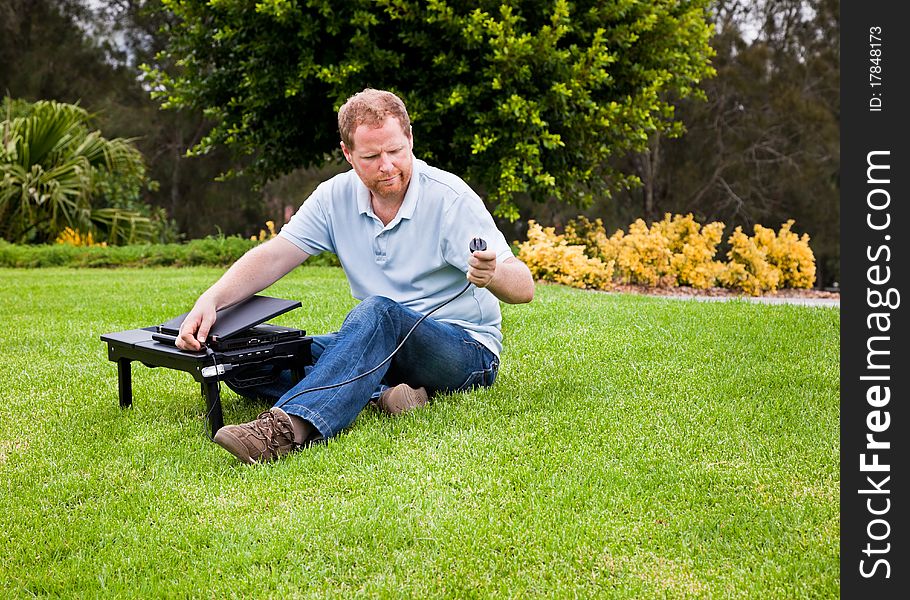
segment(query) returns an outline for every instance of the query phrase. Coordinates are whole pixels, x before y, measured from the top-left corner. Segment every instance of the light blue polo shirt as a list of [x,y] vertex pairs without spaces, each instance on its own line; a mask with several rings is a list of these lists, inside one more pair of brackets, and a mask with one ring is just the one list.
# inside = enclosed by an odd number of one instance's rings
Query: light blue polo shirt
[[[465,286],[470,239],[481,236],[487,243],[487,248],[496,252],[498,264],[512,256],[511,249],[479,197],[461,178],[414,158],[411,180],[402,205],[394,219],[385,227],[372,210],[369,191],[352,169],[321,183],[278,234],[311,256],[329,250],[337,255],[348,279],[352,295],[359,300],[375,295],[387,297],[424,315],[458,293]],[[474,338],[498,356],[502,349],[501,316],[499,300],[490,291],[472,286],[465,294],[433,314],[432,318],[461,326]]]

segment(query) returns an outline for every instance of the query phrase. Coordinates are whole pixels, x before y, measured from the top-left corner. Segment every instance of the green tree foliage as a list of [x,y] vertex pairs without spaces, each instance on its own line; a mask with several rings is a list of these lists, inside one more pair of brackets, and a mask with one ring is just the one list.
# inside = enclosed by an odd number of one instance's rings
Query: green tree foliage
[[129,81],[132,75],[126,70],[106,61],[106,48],[87,39],[79,23],[87,23],[91,17],[86,2],[77,0],[0,0],[0,96],[7,94],[17,98],[38,99],[55,99],[69,104],[92,99],[98,105],[111,100],[112,92]]
[[349,95],[367,86],[391,89],[403,96],[411,112],[419,154],[483,187],[499,216],[517,218],[516,196],[584,204],[634,183],[635,179],[615,168],[609,158],[642,149],[653,132],[681,133],[673,112],[673,100],[696,93],[697,82],[711,73],[710,26],[706,23],[705,0],[520,1],[350,0],[345,2],[278,0],[164,0],[165,7],[175,17],[169,27],[170,43],[162,57],[180,67],[176,74],[153,68],[149,72],[166,107],[202,108],[216,125],[194,149],[202,154],[221,144],[250,159],[250,170],[263,181],[300,167],[319,166],[338,152],[334,112]]
[[[230,169],[235,162],[224,149],[202,157],[187,157],[185,152],[202,138],[209,126],[199,110],[162,111],[141,83],[138,62],[149,62],[169,70],[171,64],[154,62],[155,54],[163,48],[168,26],[167,14],[156,12],[161,0],[110,0],[106,2],[89,2],[85,0],[0,0],[0,94],[27,100],[54,100],[81,106],[95,116],[93,123],[109,137],[131,138],[146,160],[148,176],[159,184],[155,189],[144,188],[133,202],[119,205],[158,217],[156,239],[166,241],[177,239],[176,227],[187,237],[200,237],[218,232],[254,234],[271,214],[264,211],[262,194],[254,190],[252,180],[242,177],[223,182],[215,180],[219,173]],[[107,203],[110,194],[96,200]]]
[[656,213],[693,211],[701,220],[717,220],[749,230],[757,223],[780,224],[794,218],[798,231],[808,233],[815,251],[822,285],[829,285],[838,279],[839,246],[840,86],[838,41],[840,37],[838,0],[773,0],[757,1],[715,0],[717,34],[712,43],[718,53],[714,62],[718,75],[703,84],[708,102],[682,101],[678,113],[688,130],[684,137],[661,144],[659,168],[652,171]]
[[140,85],[141,77],[138,64],[148,63],[168,72],[175,67],[168,57],[156,58],[165,46],[173,16],[160,10],[161,0],[113,0],[103,5],[99,4],[94,16],[94,29],[116,40],[119,52],[112,55],[113,61],[126,64],[133,76],[132,86],[123,92],[125,99],[122,104],[106,107],[105,123],[120,135],[136,138],[136,146],[147,156],[150,176],[160,183],[160,189],[147,195],[148,202],[167,211],[187,238],[196,238],[217,233],[240,233],[246,236],[259,231],[265,220],[276,215],[266,212],[262,193],[254,189],[254,182],[243,176],[220,182],[218,175],[233,168],[235,162],[226,150],[219,149],[204,156],[187,156],[187,150],[199,142],[210,126],[200,110],[161,111],[158,103],[149,98],[148,89]]
[[[839,145],[840,85],[839,62],[839,0],[712,0],[711,7],[716,34],[710,42],[717,55],[711,60],[717,75],[700,83],[706,100],[691,97],[676,102],[676,116],[686,127],[685,135],[673,140],[657,132],[650,136],[646,150],[619,158],[619,170],[636,174],[643,185],[616,194],[611,202],[599,201],[582,212],[590,218],[600,218],[613,230],[639,218],[653,223],[666,213],[693,214],[701,222],[722,221],[730,231],[738,226],[750,232],[756,224],[778,226],[793,218],[797,232],[809,234],[818,269],[817,283],[827,288],[839,279]],[[574,208],[549,203],[533,212],[538,223],[564,225],[579,213]]]
[[48,101],[40,101],[32,105],[7,99],[4,104],[5,117],[0,126],[0,238],[17,243],[53,241],[66,226],[83,233],[100,233],[111,242],[130,242],[149,238],[153,232],[149,217],[117,207],[118,198],[110,198],[110,194],[120,194],[128,200],[138,195],[138,190],[147,183],[142,155],[128,140],[117,138],[108,140],[89,128],[90,115],[78,106]]

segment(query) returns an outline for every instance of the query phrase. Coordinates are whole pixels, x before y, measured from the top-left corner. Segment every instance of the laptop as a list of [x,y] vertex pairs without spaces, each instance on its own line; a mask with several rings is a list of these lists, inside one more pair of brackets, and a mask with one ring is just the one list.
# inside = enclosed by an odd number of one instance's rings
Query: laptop
[[[205,344],[216,350],[225,350],[275,341],[292,336],[299,336],[305,334],[300,330],[269,325],[261,325],[266,321],[301,306],[301,302],[259,295],[255,295],[233,305],[216,311],[216,318]],[[156,341],[174,346],[183,321],[189,313],[187,312],[171,319],[157,326],[151,338]]]

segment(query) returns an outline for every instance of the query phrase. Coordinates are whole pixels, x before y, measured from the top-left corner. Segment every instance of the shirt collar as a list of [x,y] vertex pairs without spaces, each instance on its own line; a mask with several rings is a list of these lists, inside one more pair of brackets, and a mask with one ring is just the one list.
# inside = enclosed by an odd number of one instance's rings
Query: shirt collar
[[351,172],[356,180],[356,185],[357,203],[360,214],[365,214],[370,216],[374,216],[371,206],[370,199],[370,190],[367,188],[356,174],[356,173],[352,168]]
[[413,216],[420,193],[420,170],[423,162],[412,156],[412,170],[410,182],[405,197],[396,217],[395,221],[402,219],[409,219]]

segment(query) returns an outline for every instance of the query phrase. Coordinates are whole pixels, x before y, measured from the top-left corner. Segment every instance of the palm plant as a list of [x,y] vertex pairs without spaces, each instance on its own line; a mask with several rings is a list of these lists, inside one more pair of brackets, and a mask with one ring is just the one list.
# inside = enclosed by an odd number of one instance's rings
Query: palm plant
[[149,219],[137,212],[114,208],[97,208],[101,181],[112,176],[124,177],[137,182],[146,182],[145,165],[141,154],[126,138],[105,139],[100,133],[89,129],[90,116],[82,107],[51,101],[40,101],[30,105],[18,105],[14,116],[14,102],[7,98],[5,109],[6,117],[0,126],[0,238],[16,243],[53,241],[66,227],[85,233],[102,233],[112,242],[131,242],[150,237],[153,229]]

